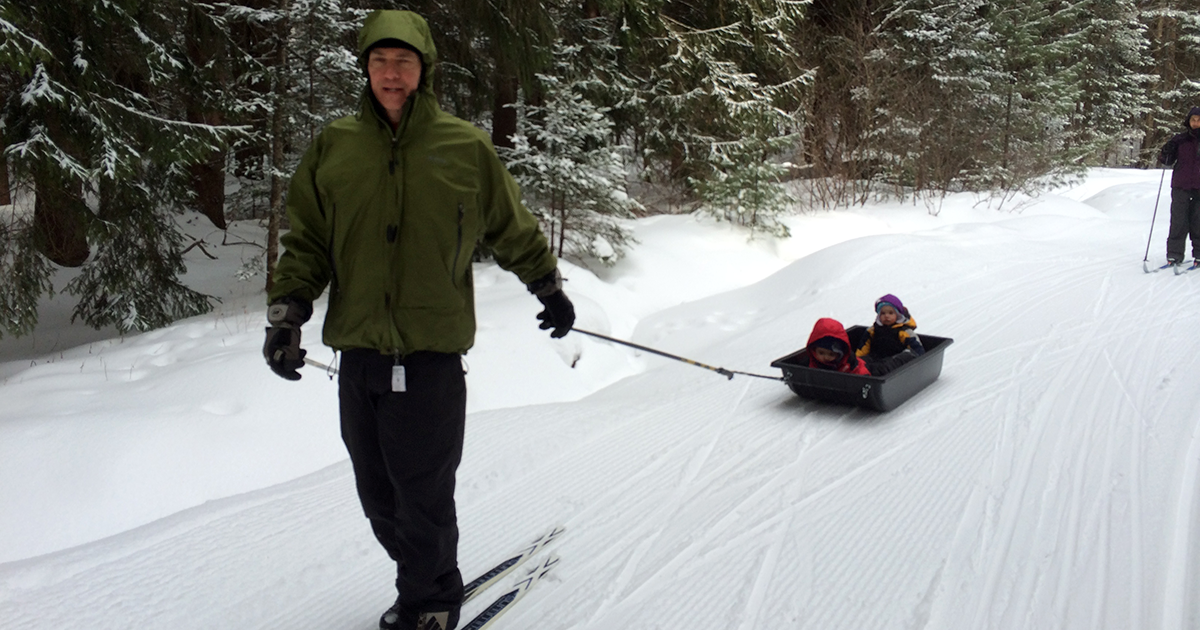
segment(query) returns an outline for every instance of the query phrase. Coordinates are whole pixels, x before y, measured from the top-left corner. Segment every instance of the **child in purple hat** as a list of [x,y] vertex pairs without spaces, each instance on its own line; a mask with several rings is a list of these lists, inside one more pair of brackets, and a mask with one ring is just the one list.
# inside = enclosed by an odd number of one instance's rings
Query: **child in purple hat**
[[916,324],[910,313],[897,296],[890,294],[886,294],[875,301],[876,318],[874,325],[868,328],[866,340],[856,352],[857,357],[872,360],[882,360],[899,354],[907,350],[916,356],[922,355],[925,350],[919,338],[915,332]]

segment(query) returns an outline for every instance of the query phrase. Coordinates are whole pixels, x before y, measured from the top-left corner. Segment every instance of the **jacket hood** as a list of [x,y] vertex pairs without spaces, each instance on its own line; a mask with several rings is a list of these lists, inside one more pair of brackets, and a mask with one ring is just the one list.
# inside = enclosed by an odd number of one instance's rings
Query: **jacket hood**
[[366,53],[375,44],[383,40],[394,39],[404,42],[421,53],[424,77],[419,91],[432,94],[433,74],[437,53],[428,24],[424,18],[414,12],[398,10],[377,10],[368,15],[359,33],[357,50],[360,68],[366,73]]
[[1185,130],[1192,130],[1189,123],[1191,116],[1200,116],[1200,106],[1192,107],[1188,113],[1183,120],[1183,125]]
[[808,340],[806,348],[809,352],[809,357],[813,358],[812,351],[815,343],[824,338],[833,338],[842,345],[842,358],[839,362],[839,367],[847,362],[853,354],[848,337],[841,323],[831,318],[821,318],[815,324]]

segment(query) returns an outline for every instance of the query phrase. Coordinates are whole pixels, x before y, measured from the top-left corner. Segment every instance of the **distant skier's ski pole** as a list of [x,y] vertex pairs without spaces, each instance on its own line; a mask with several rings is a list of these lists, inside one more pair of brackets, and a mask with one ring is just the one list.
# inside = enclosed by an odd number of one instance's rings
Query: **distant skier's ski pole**
[[1162,187],[1165,180],[1165,174],[1167,170],[1164,168],[1160,177],[1160,184],[1156,196],[1154,209],[1146,251],[1143,262],[1143,267],[1145,272],[1150,273],[1148,259],[1148,255],[1151,245],[1153,230],[1160,199]]
[[763,375],[711,366],[703,363],[634,343],[578,328],[571,328],[572,331],[577,332],[600,339],[623,345],[682,362],[718,373],[731,379],[737,374],[772,380],[783,380],[783,378]]

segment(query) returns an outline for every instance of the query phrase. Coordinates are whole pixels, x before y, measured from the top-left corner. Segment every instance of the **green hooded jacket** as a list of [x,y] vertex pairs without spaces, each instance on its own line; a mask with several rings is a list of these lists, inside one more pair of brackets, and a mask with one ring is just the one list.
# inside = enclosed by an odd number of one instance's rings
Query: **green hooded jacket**
[[405,105],[398,129],[394,132],[366,87],[360,113],[336,120],[325,127],[306,152],[291,181],[286,205],[291,228],[281,239],[284,248],[268,298],[269,303],[288,295],[312,302],[330,285],[329,304],[323,331],[323,342],[334,349],[368,348],[399,356],[422,350],[464,354],[473,344],[475,329],[472,258],[478,241],[490,247],[501,267],[514,273],[527,285],[552,273],[558,265],[534,216],[521,204],[518,186],[499,159],[486,133],[440,110],[431,88],[436,52],[426,20],[409,11],[376,11],[367,18],[359,36],[358,52],[365,69],[365,52],[382,39],[399,39],[422,52],[425,79]]

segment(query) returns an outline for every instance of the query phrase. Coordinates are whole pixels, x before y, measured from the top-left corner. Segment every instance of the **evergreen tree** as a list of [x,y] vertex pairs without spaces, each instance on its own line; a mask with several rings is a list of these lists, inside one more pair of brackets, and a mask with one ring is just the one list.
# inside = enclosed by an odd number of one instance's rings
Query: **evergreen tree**
[[713,144],[709,162],[713,172],[706,178],[693,181],[709,213],[719,219],[782,237],[789,236],[789,229],[779,219],[790,207],[794,200],[787,192],[782,183],[790,170],[791,163],[777,161],[777,157],[794,143],[794,135],[767,137],[756,134],[743,141]]
[[588,48],[559,42],[553,50],[555,74],[538,75],[543,105],[523,104],[519,109],[519,133],[513,136],[514,149],[501,149],[501,153],[522,189],[526,203],[541,222],[557,255],[584,261],[591,259],[610,266],[623,256],[633,237],[618,220],[632,216],[631,211],[639,206],[627,193],[624,183],[623,148],[612,141],[613,122],[606,116],[608,108],[594,104],[587,96],[600,88],[595,70],[606,65],[595,53],[605,51],[602,42]]
[[1068,70],[1067,77],[1077,91],[1065,133],[1064,161],[1074,161],[1082,165],[1101,163],[1104,155],[1116,148],[1118,143],[1133,140],[1137,123],[1150,109],[1147,88],[1155,78],[1143,71],[1150,66],[1149,46],[1144,27],[1138,22],[1136,6],[1132,0],[1079,0],[1055,12],[1056,28],[1065,44],[1064,62]]
[[[878,22],[892,3],[867,0],[813,0],[795,29],[796,47],[801,64],[815,69],[805,108],[805,125],[801,140],[803,165],[810,177],[811,189],[822,203],[838,203],[856,195],[854,188],[867,173],[867,168],[856,161],[866,137],[869,108],[857,100],[864,86],[863,63],[881,44],[876,41]],[[882,98],[881,94],[872,94],[872,98]]]
[[546,69],[551,61],[548,55],[557,36],[555,18],[578,4],[558,1],[530,0],[463,0],[448,2],[426,0],[396,8],[408,8],[422,14],[430,24],[441,62],[437,87],[450,112],[468,120],[481,120],[485,113],[490,115],[481,125],[492,130],[492,142],[498,147],[509,147],[517,125],[515,104],[520,90],[524,90],[526,100],[538,101],[536,75]]
[[[753,159],[775,158],[787,143],[774,140],[797,132],[802,124],[801,100],[810,75],[795,64],[796,53],[787,37],[802,12],[799,3],[784,1],[766,2],[733,2],[716,5],[673,5],[674,15],[659,14],[663,35],[656,40],[658,50],[646,56],[652,63],[639,78],[643,122],[636,131],[647,171],[660,181],[687,183],[698,193],[700,183],[711,179],[729,180],[729,169],[743,169]],[[753,217],[752,226],[767,227],[757,221],[767,215],[756,212],[737,216]],[[758,178],[760,184],[773,178]]]
[[268,286],[278,254],[278,235],[284,224],[284,196],[288,181],[300,157],[324,125],[335,118],[356,112],[362,97],[363,77],[355,52],[357,33],[366,11],[352,8],[343,0],[259,0],[243,5],[219,5],[209,13],[215,35],[225,42],[229,67],[223,73],[237,78],[215,87],[226,120],[235,121],[249,130],[234,146],[232,173],[239,187],[229,200],[231,215],[241,218],[266,216],[268,224],[264,258],[239,273],[243,279],[265,270]]
[[1141,72],[1145,42],[1130,2],[1018,0],[1002,5],[974,0],[899,0],[888,7],[866,39],[870,44],[862,69],[849,84],[852,101],[859,107],[863,134],[851,159],[869,166],[874,179],[893,185],[896,191],[1025,189],[1049,178],[1068,176],[1099,160],[1124,137],[1144,105],[1143,91],[1149,77]]
[[92,326],[116,325],[120,331],[144,330],[208,310],[208,299],[177,280],[184,269],[170,203],[185,196],[190,166],[227,140],[232,130],[188,122],[174,115],[170,102],[187,57],[179,45],[177,27],[185,22],[179,2],[136,0],[39,2],[28,3],[0,0],[0,67],[17,77],[18,90],[5,95],[4,124],[8,157],[21,182],[31,182],[35,200],[32,215],[18,212],[4,230],[0,271],[5,287],[0,293],[0,331],[18,335],[30,331],[36,322],[36,300],[50,290],[51,263],[82,268],[79,276],[65,288],[79,299],[73,316]]
[[1064,144],[1064,131],[1080,93],[1066,61],[1068,47],[1054,27],[1054,11],[1047,0],[1014,0],[990,11],[988,20],[990,27],[997,37],[996,62],[999,75],[991,85],[986,111],[994,122],[994,134],[989,134],[980,155],[984,159],[974,173],[973,189],[1021,190],[1045,174],[1079,165],[1063,163],[1059,158]]
[[902,196],[909,191],[946,190],[965,185],[973,170],[986,161],[985,137],[996,127],[993,115],[998,99],[988,93],[1000,77],[994,55],[998,40],[985,19],[987,3],[982,0],[904,0],[894,3],[869,34],[871,50],[863,55],[861,70],[847,85],[851,103],[862,112],[856,115],[863,137],[847,144],[855,148],[848,159],[862,166],[856,171],[888,185]]
[[1144,165],[1153,163],[1164,141],[1179,130],[1183,115],[1192,107],[1200,104],[1200,0],[1138,0],[1137,5],[1150,42],[1151,73],[1157,79],[1150,87],[1151,110],[1144,116],[1140,129],[1142,136],[1142,156]]

